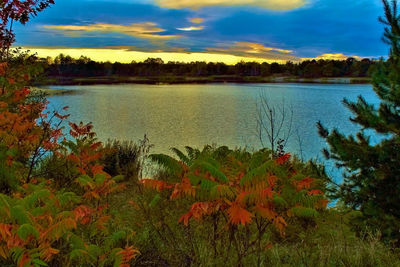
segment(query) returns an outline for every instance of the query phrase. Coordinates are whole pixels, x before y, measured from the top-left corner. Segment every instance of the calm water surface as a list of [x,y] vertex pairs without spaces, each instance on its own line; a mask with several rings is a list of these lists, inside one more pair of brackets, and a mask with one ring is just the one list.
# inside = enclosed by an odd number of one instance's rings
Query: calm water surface
[[[328,128],[337,128],[348,134],[354,133],[358,127],[347,120],[351,114],[341,103],[343,98],[354,100],[360,95],[364,96],[368,102],[376,104],[379,102],[370,85],[342,85],[300,84],[230,84],[182,85],[147,85],[125,84],[123,85],[63,86],[53,86],[49,88],[75,90],[76,94],[59,95],[50,97],[50,108],[60,110],[64,106],[70,106],[71,121],[93,122],[96,132],[101,140],[112,138],[123,140],[140,140],[146,133],[154,147],[153,152],[168,152],[170,147],[182,148],[186,145],[197,147],[213,143],[235,147],[260,148],[260,142],[256,133],[257,101],[261,93],[268,97],[270,103],[278,104],[282,103],[282,99],[293,107],[294,114],[291,138],[288,141],[286,150],[296,154],[302,152],[304,158],[316,158],[322,160],[321,149],[327,145],[317,134],[316,122],[320,120]],[[301,147],[296,132],[300,133]]]

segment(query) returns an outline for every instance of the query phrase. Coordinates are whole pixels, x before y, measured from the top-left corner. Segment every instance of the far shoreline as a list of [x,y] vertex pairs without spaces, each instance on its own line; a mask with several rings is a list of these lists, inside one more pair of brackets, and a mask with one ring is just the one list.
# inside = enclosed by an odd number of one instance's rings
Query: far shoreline
[[138,77],[107,76],[95,77],[67,77],[60,76],[56,77],[46,77],[34,85],[39,86],[62,85],[89,85],[112,84],[148,84],[152,85],[171,84],[199,84],[222,83],[304,83],[327,84],[370,84],[372,80],[368,77],[338,77],[304,78],[289,76],[271,76],[267,77],[253,76],[217,76],[197,77],[175,76],[160,76]]

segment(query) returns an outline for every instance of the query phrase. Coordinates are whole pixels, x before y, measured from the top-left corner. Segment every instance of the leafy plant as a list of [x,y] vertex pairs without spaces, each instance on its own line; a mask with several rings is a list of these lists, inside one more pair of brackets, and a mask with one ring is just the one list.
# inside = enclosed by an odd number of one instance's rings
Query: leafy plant
[[[267,233],[273,228],[281,237],[285,237],[285,230],[288,224],[298,221],[311,221],[326,209],[327,202],[322,191],[324,187],[323,180],[319,178],[311,178],[294,167],[290,160],[290,155],[286,154],[275,160],[270,160],[270,152],[265,150],[259,151],[252,154],[244,151],[230,150],[226,147],[213,148],[207,146],[203,151],[187,148],[187,155],[177,149],[173,149],[180,160],[162,154],[150,156],[152,160],[159,164],[169,172],[170,176],[159,179],[145,179],[141,181],[146,188],[150,188],[159,192],[148,205],[153,206],[162,199],[173,201],[189,201],[190,207],[178,220],[189,232],[192,219],[200,223],[207,220],[211,220],[211,227],[205,227],[207,232],[214,233],[209,243],[214,250],[214,258],[226,254],[220,250],[234,250],[237,258],[237,264],[241,265],[244,257],[255,252],[259,258],[264,248],[269,242]],[[192,258],[192,262],[200,259]]]

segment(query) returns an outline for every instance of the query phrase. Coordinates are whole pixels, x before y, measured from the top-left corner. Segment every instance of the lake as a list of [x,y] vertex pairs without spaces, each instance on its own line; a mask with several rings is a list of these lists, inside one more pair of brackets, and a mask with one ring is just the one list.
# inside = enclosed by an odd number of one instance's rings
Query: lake
[[[226,145],[230,147],[246,147],[250,149],[260,149],[261,145],[257,132],[257,103],[262,95],[268,99],[268,103],[278,108],[283,103],[294,111],[290,137],[287,142],[286,151],[300,155],[305,159],[313,158],[323,161],[321,149],[326,146],[325,141],[319,137],[315,123],[320,120],[328,129],[337,128],[347,134],[355,133],[358,128],[348,120],[351,114],[341,103],[343,98],[354,100],[361,94],[369,103],[378,104],[379,100],[373,91],[371,85],[321,84],[214,84],[154,85],[122,84],[116,85],[67,86],[50,86],[51,89],[73,90],[77,93],[51,96],[49,108],[61,110],[65,106],[69,106],[70,120],[76,122],[92,122],[100,140],[111,138],[138,141],[146,134],[154,147],[152,153],[168,153],[170,147],[182,148],[187,145],[200,148],[207,144]],[[337,175],[337,171],[328,163],[330,173]]]

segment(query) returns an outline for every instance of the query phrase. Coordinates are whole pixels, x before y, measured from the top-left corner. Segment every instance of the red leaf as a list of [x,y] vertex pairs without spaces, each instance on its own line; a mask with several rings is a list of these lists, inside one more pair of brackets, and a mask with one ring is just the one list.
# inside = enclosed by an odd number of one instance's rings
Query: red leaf
[[308,192],[308,195],[312,196],[315,195],[323,195],[324,194],[321,190],[315,189],[317,190],[312,190]]
[[142,179],[141,182],[144,186],[149,188],[154,189],[160,192],[161,191],[165,189],[169,189],[172,188],[172,185],[170,185],[167,183],[163,181],[151,179]]
[[254,215],[239,205],[235,203],[233,203],[233,204],[227,211],[229,215],[231,223],[234,224],[240,224],[244,225],[251,222],[253,216]]
[[276,159],[276,163],[279,165],[281,165],[287,162],[290,158],[291,157],[290,153],[287,153],[282,156]]
[[294,181],[295,184],[297,188],[297,190],[308,189],[312,186],[311,185],[314,180],[313,178],[307,177],[302,180],[298,181]]
[[189,212],[180,217],[178,221],[179,223],[183,221],[184,225],[187,226],[191,217],[192,217],[192,213],[190,210]]

